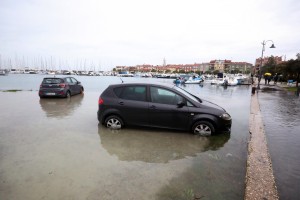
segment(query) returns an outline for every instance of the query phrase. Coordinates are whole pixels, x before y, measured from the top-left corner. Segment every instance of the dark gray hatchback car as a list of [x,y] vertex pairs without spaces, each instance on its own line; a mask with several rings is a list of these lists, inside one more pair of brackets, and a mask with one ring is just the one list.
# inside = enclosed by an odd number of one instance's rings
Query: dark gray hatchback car
[[196,134],[205,135],[210,135],[224,130],[226,131],[230,131],[232,121],[230,115],[221,107],[213,103],[203,100],[179,87],[159,84],[143,83],[123,83],[108,86],[108,88],[100,95],[98,103],[99,107],[97,112],[99,123],[104,124],[106,127],[119,129],[126,125],[130,125],[151,127],[173,129],[191,131]]
[[48,77],[44,78],[40,86],[39,93],[40,98],[47,97],[69,97],[76,94],[79,94],[83,93],[84,89],[80,82],[73,77],[60,77],[62,78],[54,77]]

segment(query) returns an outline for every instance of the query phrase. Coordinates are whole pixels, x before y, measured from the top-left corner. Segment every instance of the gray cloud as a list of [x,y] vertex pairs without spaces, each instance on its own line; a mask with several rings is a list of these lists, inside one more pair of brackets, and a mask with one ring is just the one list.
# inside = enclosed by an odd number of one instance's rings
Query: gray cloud
[[213,59],[231,59],[235,61],[243,61],[254,63],[255,59],[261,55],[262,41],[272,39],[276,45],[277,49],[266,49],[265,55],[284,55],[288,58],[295,58],[296,53],[299,53],[299,36],[300,3],[291,0],[285,1],[276,0],[258,1],[247,1],[233,0],[225,1],[213,0],[208,2],[195,0],[182,1],[176,0],[161,1],[157,0],[148,1],[130,0],[126,1],[118,0],[107,1],[91,0],[84,1],[74,0],[61,1],[57,0],[33,0],[29,1],[17,0],[1,0],[0,5],[0,53],[2,59],[10,59],[14,61],[15,57],[25,57],[30,60],[38,57],[68,60],[71,65],[79,60],[87,60],[91,63],[101,63],[102,68],[110,69],[116,65],[161,64],[164,57],[168,63],[184,63],[207,62]]

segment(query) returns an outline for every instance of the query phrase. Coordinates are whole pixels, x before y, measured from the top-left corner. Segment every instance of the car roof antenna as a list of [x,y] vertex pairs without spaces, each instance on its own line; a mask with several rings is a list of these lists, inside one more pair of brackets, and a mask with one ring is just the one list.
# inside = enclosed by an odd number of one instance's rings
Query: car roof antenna
[[124,82],[121,77],[120,78],[123,84],[123,82]]

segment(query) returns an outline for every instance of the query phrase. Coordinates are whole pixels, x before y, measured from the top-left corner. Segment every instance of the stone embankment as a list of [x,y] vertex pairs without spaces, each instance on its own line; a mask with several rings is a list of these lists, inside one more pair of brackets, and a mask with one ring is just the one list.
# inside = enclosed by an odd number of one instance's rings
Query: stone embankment
[[264,127],[260,110],[257,94],[253,94],[251,98],[251,103],[249,123],[250,139],[248,145],[248,153],[247,166],[246,179],[245,200],[275,200],[279,199],[274,177],[273,172],[270,156],[268,151],[267,142],[265,134]]

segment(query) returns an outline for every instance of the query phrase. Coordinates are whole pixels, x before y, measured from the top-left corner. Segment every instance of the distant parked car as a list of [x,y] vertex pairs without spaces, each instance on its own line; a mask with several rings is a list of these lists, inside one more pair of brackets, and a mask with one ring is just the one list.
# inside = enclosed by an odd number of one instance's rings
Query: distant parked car
[[231,117],[224,109],[217,105],[202,99],[176,86],[169,86],[160,84],[142,83],[123,83],[108,86],[108,88],[99,96],[99,107],[97,112],[99,123],[104,124],[106,127],[119,129],[126,125],[131,125],[153,127],[191,131],[196,134],[205,135],[211,135],[219,131],[225,130],[226,131],[230,130],[232,121]]
[[40,86],[39,93],[40,98],[47,97],[71,97],[72,95],[79,94],[83,93],[84,89],[83,87],[79,81],[72,77],[64,77],[60,78],[54,77],[47,77],[45,78],[44,78]]

